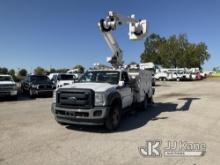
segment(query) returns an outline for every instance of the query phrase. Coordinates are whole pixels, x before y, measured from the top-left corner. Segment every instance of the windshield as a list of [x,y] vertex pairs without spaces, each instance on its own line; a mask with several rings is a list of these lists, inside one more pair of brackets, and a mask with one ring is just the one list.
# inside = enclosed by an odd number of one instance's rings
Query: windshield
[[75,76],[73,75],[66,75],[64,74],[59,76],[59,80],[74,80],[75,78]]
[[44,81],[50,81],[48,77],[46,76],[31,76],[31,81],[37,81],[35,82]]
[[0,76],[0,81],[12,81],[14,80],[10,77],[12,76]]
[[119,78],[119,72],[115,71],[90,71],[92,72],[87,72],[80,78],[79,82],[90,82],[105,83],[118,84]]
[[133,73],[137,73],[141,70],[139,69],[135,69],[133,68],[128,70],[130,71],[128,72]]

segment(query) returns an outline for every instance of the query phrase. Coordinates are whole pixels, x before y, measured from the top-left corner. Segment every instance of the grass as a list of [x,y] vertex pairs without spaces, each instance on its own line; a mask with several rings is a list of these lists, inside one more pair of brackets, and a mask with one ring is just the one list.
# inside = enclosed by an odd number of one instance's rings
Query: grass
[[216,77],[220,77],[220,72],[219,71],[211,74],[213,75],[211,76]]

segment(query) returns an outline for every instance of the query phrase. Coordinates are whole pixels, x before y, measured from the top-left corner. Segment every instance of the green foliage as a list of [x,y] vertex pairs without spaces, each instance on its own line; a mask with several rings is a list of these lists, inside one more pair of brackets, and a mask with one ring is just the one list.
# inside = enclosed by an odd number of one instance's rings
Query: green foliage
[[52,68],[48,71],[51,73],[56,73],[56,69],[54,68]]
[[45,75],[46,74],[46,70],[43,68],[38,66],[38,67],[34,69],[34,74],[37,75]]
[[19,69],[18,75],[24,77],[27,75],[27,70],[25,69],[21,69],[20,71]]
[[15,76],[15,70],[14,69],[10,69],[8,72],[9,75],[14,76]]
[[8,69],[4,67],[1,68],[0,66],[0,74],[8,74]]
[[81,65],[76,65],[72,68],[74,69],[78,69],[78,73],[84,73],[85,68]]
[[197,44],[189,42],[186,35],[184,34],[180,34],[179,36],[173,35],[167,38],[163,37],[161,37],[157,34],[152,33],[149,37],[148,36],[145,42],[145,49],[143,53],[141,55],[141,62],[153,62],[156,64],[161,65],[164,67],[200,67],[204,64],[204,62],[210,58],[210,54],[208,52],[206,44],[202,42]]

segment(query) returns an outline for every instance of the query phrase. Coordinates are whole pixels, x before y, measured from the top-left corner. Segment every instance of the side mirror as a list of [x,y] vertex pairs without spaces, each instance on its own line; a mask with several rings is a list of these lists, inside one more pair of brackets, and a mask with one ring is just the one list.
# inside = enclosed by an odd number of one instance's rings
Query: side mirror
[[121,87],[123,87],[125,83],[124,81],[119,81],[118,85]]

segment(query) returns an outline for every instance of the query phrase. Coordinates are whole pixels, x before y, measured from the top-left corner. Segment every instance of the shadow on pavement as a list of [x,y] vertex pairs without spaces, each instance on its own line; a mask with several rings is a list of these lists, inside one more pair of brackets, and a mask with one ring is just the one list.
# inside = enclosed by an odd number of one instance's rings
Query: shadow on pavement
[[188,111],[193,100],[198,100],[201,98],[180,98],[177,100],[186,100],[185,104],[180,108],[178,109],[184,111]]
[[[169,118],[167,117],[159,117],[160,114],[164,112],[169,112],[184,111],[188,111],[193,100],[197,100],[201,98],[180,98],[177,100],[186,100],[184,104],[181,108],[177,108],[178,104],[169,102],[167,103],[161,103],[163,102],[156,103],[150,106],[149,107],[148,111],[146,111],[136,110],[135,113],[129,113],[125,114],[122,119],[121,124],[117,131],[115,131],[116,133],[119,132],[128,131],[142,127],[148,123],[150,121],[165,120]],[[67,125],[66,128],[80,131],[92,132],[101,133],[108,133],[108,131],[102,126],[85,126],[71,125]]]
[[28,95],[29,94],[24,94],[18,93],[18,96],[16,98],[10,97],[2,97],[0,98],[0,102],[7,102],[16,101],[14,102],[19,101],[31,101],[36,99],[37,98],[52,98],[52,96],[50,95],[41,95],[33,98]]

